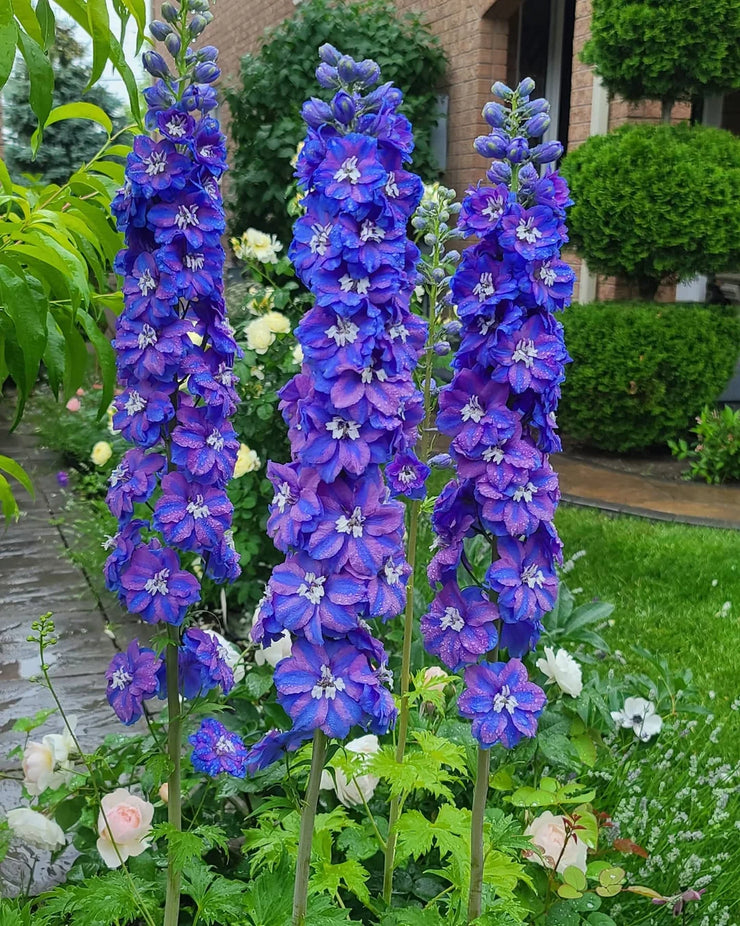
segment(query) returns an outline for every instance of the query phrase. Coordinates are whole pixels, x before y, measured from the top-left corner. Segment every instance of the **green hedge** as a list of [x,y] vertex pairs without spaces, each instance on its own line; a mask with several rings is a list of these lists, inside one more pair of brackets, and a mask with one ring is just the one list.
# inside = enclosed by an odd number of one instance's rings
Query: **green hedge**
[[566,342],[574,362],[567,367],[559,416],[560,428],[565,436],[611,452],[637,451],[660,445],[685,434],[704,405],[714,402],[731,377],[740,349],[740,320],[736,309],[682,304],[601,303],[570,306],[563,314]]

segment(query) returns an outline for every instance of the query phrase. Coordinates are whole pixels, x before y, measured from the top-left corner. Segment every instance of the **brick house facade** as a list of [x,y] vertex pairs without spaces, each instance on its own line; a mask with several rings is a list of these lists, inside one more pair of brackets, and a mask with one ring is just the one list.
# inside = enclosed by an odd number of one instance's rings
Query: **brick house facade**
[[[445,183],[461,192],[481,176],[481,158],[473,151],[473,139],[487,129],[480,113],[495,79],[514,84],[527,73],[536,79],[538,90],[551,100],[553,120],[551,132],[571,150],[593,134],[606,132],[628,121],[659,121],[660,103],[646,103],[634,106],[617,99],[611,100],[591,69],[580,60],[580,53],[589,35],[592,0],[395,0],[398,11],[418,11],[440,40],[448,59],[445,87],[438,88],[447,98]],[[215,21],[209,29],[208,41],[219,48],[224,81],[231,86],[238,82],[240,57],[259,48],[266,30],[292,15],[299,0],[217,0]],[[570,258],[578,277],[576,298],[585,301],[628,295],[612,279],[595,279],[575,254]],[[734,94],[709,106],[713,123],[740,131],[740,94]],[[677,120],[689,118],[689,106],[676,105],[672,117]],[[152,0],[156,12],[162,0]],[[228,125],[228,113],[221,113]]]

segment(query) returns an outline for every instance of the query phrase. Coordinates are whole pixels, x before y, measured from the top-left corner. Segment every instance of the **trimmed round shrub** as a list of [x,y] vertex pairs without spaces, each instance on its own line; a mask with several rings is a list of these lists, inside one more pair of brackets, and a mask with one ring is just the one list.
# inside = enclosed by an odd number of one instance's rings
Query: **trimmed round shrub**
[[740,4],[735,0],[592,0],[591,37],[583,49],[583,61],[593,65],[611,93],[632,101],[659,99],[670,103],[681,100],[688,101],[707,94],[721,93],[740,86]]
[[269,32],[265,44],[257,55],[246,55],[241,62],[241,87],[225,92],[232,114],[230,129],[235,146],[232,168],[229,172],[231,227],[236,235],[251,226],[276,234],[284,241],[289,241],[292,219],[286,208],[286,191],[293,180],[293,158],[306,130],[299,113],[305,99],[315,96],[329,101],[334,93],[320,88],[315,78],[319,46],[327,42],[356,59],[373,58],[381,67],[383,81],[392,81],[405,93],[401,111],[411,120],[415,134],[414,171],[427,181],[440,177],[431,149],[431,132],[437,121],[437,89],[445,73],[446,59],[438,40],[417,14],[399,12],[390,0],[305,0],[291,17]]
[[702,126],[626,125],[611,134],[592,137],[565,158],[563,168],[575,204],[568,215],[571,241],[593,271],[629,278],[638,284],[641,299],[652,298],[661,282],[686,280],[699,274],[711,274],[731,270],[740,265],[740,139],[726,131]]
[[585,305],[574,304],[563,312],[566,343],[574,362],[567,368],[559,414],[560,428],[566,437],[609,452],[627,452],[647,449],[684,435],[704,406],[715,401],[731,376],[740,350],[740,319],[734,307],[712,307],[683,304],[598,303]]

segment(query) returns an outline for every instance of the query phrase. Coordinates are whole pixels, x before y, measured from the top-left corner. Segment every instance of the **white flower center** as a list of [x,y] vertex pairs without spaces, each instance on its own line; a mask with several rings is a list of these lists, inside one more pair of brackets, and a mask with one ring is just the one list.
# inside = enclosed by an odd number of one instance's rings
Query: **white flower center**
[[349,320],[336,316],[336,323],[326,330],[325,334],[334,340],[337,345],[341,347],[354,343],[359,333],[359,327]]
[[289,505],[293,505],[296,500],[292,495],[290,485],[286,482],[282,482],[278,488],[271,503],[278,508],[279,513],[283,513]]
[[335,523],[337,533],[350,534],[355,538],[363,537],[363,525],[365,518],[360,507],[356,506],[350,518],[348,518],[344,515],[340,516]]
[[388,332],[389,336],[392,340],[400,339],[405,344],[409,333],[405,325],[399,324],[391,327]]
[[361,373],[361,381],[366,384],[372,383],[374,377],[380,382],[385,382],[388,378],[387,372],[381,368],[375,369],[371,367],[365,367]]
[[535,564],[531,564],[524,569],[521,574],[521,581],[523,585],[527,585],[531,589],[543,587],[544,581],[544,576],[540,568]]
[[516,237],[520,240],[525,241],[530,244],[532,244],[542,237],[541,231],[533,225],[533,220],[530,216],[530,218],[520,220],[516,230]]
[[214,746],[214,750],[219,756],[232,755],[235,753],[236,749],[234,743],[224,735],[221,735]]
[[317,223],[310,227],[314,234],[309,242],[310,252],[323,256],[326,252],[329,240],[330,233],[333,225],[329,224],[323,226]]
[[534,361],[538,356],[538,352],[532,339],[522,339],[516,343],[515,349],[512,355],[512,361],[515,363],[523,362],[529,370],[534,366]]
[[332,674],[330,666],[325,664],[321,666],[321,678],[313,687],[311,693],[312,698],[321,700],[322,696],[328,700],[334,700],[337,691],[344,691],[346,686],[344,680],[340,677],[336,677]]
[[119,667],[113,674],[110,680],[110,686],[116,690],[124,690],[133,680],[133,675],[123,667]]
[[403,565],[395,565],[391,559],[390,559],[385,562],[384,570],[385,578],[389,585],[395,585],[399,584],[400,578],[403,572]]
[[214,149],[212,145],[208,144],[200,147],[199,152],[200,156],[204,158],[209,158],[213,157]]
[[493,277],[491,272],[484,272],[480,274],[479,281],[473,289],[473,294],[477,296],[480,302],[495,294],[495,287],[493,283]]
[[477,395],[473,395],[462,409],[461,412],[462,421],[465,422],[471,420],[478,424],[484,416],[484,411],[481,406]]
[[146,296],[151,291],[156,289],[156,282],[152,276],[150,271],[147,268],[139,277],[137,282],[142,296]]
[[529,482],[524,486],[517,487],[513,495],[513,501],[518,502],[523,500],[527,503],[531,502],[533,497],[538,491],[536,486],[533,483]]
[[398,474],[398,479],[403,485],[408,485],[416,479],[416,472],[412,466],[408,465],[402,467]]
[[453,631],[458,632],[463,629],[465,623],[458,609],[454,607],[447,607],[445,609],[440,622],[440,626],[442,630],[452,629]]
[[112,487],[114,487],[122,483],[128,482],[131,478],[131,474],[126,463],[122,461],[114,468],[110,476],[109,482]]
[[340,182],[346,180],[351,184],[357,184],[361,179],[361,172],[358,167],[358,160],[356,156],[352,156],[347,158],[342,162],[341,167],[334,173],[334,180]]
[[170,574],[170,571],[167,567],[158,572],[152,577],[145,582],[145,591],[152,595],[161,594],[166,596],[170,590],[166,581]]
[[552,287],[556,281],[556,273],[548,260],[547,262],[543,263],[538,272],[538,276],[547,287]]
[[129,417],[144,410],[147,404],[147,400],[136,390],[132,390],[129,395],[124,405],[124,409]]
[[386,195],[391,198],[397,198],[400,194],[399,188],[395,179],[395,172],[390,171],[384,189]]
[[486,200],[486,206],[481,210],[481,214],[486,217],[491,221],[497,219],[502,215],[504,206],[503,201],[499,198],[489,196]]
[[342,292],[357,292],[357,294],[363,296],[367,294],[369,288],[370,282],[368,277],[364,277],[360,279],[355,279],[346,273],[339,281]]
[[493,319],[487,319],[482,316],[478,318],[478,324],[479,332],[482,336],[486,336],[489,332],[495,328],[496,324]]
[[196,253],[192,254],[186,254],[184,258],[184,263],[187,268],[192,271],[199,271],[203,269],[205,261],[203,253]]
[[322,576],[318,576],[308,571],[304,576],[304,581],[297,590],[299,595],[306,598],[310,603],[315,605],[319,603],[325,594],[324,585],[326,581],[326,577]]
[[206,439],[206,444],[217,452],[221,452],[223,450],[225,442],[223,437],[217,429],[214,429]]
[[482,456],[483,460],[488,463],[492,462],[499,464],[504,461],[505,455],[503,449],[499,446],[495,446],[491,447],[488,447],[483,451]]
[[199,520],[209,516],[210,512],[208,505],[204,503],[203,495],[199,494],[194,499],[190,501],[186,507],[186,511],[193,516],[194,520]]
[[518,707],[518,703],[516,699],[511,693],[508,685],[504,685],[501,690],[494,696],[493,703],[493,711],[500,714],[503,710],[507,710],[509,714],[513,714],[514,710]]
[[148,156],[142,160],[146,167],[145,171],[148,176],[155,176],[161,174],[166,171],[167,165],[167,156],[165,152],[159,151],[154,151]]
[[197,215],[198,209],[198,205],[187,206],[182,203],[178,208],[175,218],[175,224],[182,230],[192,226],[199,226],[199,220]]
[[367,218],[362,225],[360,233],[360,239],[364,242],[370,241],[377,242],[384,240],[386,232]]
[[142,350],[157,343],[157,334],[154,328],[148,324],[144,324],[138,338],[138,347]]
[[333,439],[338,440],[348,438],[351,440],[357,440],[360,436],[358,423],[351,420],[346,420],[336,415],[331,421],[326,423],[326,429],[330,432]]
[[169,121],[166,123],[165,127],[168,133],[173,137],[180,138],[186,135],[185,117],[175,115],[171,117]]
[[218,368],[218,372],[214,375],[214,379],[222,385],[226,387],[230,387],[234,384],[235,378],[232,370],[227,367],[225,363],[221,363]]

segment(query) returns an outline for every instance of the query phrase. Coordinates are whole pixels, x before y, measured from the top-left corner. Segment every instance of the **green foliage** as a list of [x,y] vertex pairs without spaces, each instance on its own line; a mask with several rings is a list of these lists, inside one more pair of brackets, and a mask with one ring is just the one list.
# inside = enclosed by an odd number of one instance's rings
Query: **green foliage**
[[593,271],[625,277],[639,285],[641,297],[651,298],[661,281],[686,280],[698,274],[711,274],[729,270],[740,264],[740,211],[734,206],[740,197],[740,139],[725,130],[684,124],[679,126],[659,125],[626,125],[606,135],[593,136],[567,156],[562,165],[575,204],[569,212],[570,239]]
[[34,912],[33,926],[83,926],[122,926],[139,922],[141,905],[150,915],[159,907],[161,901],[154,886],[146,880],[132,876],[128,877],[123,871],[113,871],[79,884],[69,884],[52,891],[46,898],[42,909]]
[[253,225],[289,238],[290,219],[285,210],[285,191],[292,181],[292,160],[306,129],[299,115],[304,100],[312,96],[327,97],[327,92],[319,88],[315,79],[318,47],[327,41],[357,59],[372,58],[380,64],[384,81],[393,81],[405,94],[404,110],[415,129],[414,170],[425,179],[434,179],[438,172],[430,148],[430,133],[436,121],[436,89],[444,73],[445,59],[438,42],[416,14],[400,13],[390,0],[310,0],[300,5],[292,17],[270,32],[260,53],[242,58],[240,89],[225,93],[232,113],[231,132],[236,147],[230,179],[232,193],[232,225],[238,231]]
[[560,427],[566,436],[610,452],[635,451],[662,444],[683,434],[704,406],[715,399],[730,378],[740,347],[740,323],[733,309],[687,305],[602,303],[591,305],[572,305],[563,314],[566,342],[573,361],[569,368],[559,412]]
[[688,474],[690,478],[704,481],[710,484],[718,484],[729,481],[740,481],[740,410],[735,411],[729,406],[725,406],[720,410],[705,406],[697,417],[695,426],[690,431],[697,436],[690,446],[684,438],[668,442],[673,454],[680,460],[688,460],[690,464]]
[[[38,123],[29,104],[30,81],[27,66],[23,60],[18,63],[4,94],[6,105],[4,122],[10,136],[5,146],[6,162],[12,176],[20,182],[23,173],[39,177],[39,182],[61,184],[67,181],[77,166],[90,160],[105,143],[114,126],[116,131],[123,128],[119,101],[102,86],[88,88],[91,70],[84,62],[84,49],[75,39],[70,29],[58,27],[54,45],[49,50],[49,57],[55,72],[52,112],[47,120],[43,143],[33,157],[31,144]],[[66,107],[67,117],[56,120],[60,107]],[[77,109],[70,110],[70,104],[77,104]]]
[[740,6],[735,0],[592,0],[591,38],[584,47],[583,60],[593,66],[612,94],[617,94],[628,100],[657,99],[666,101],[693,100],[708,94],[718,94],[740,87],[740,60],[736,52],[740,41]]

